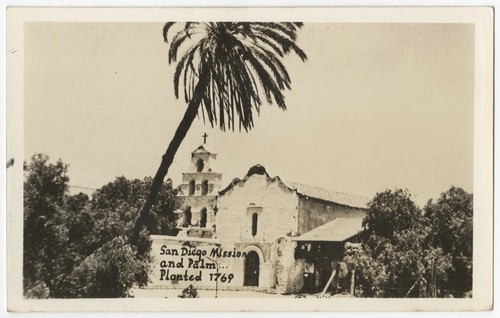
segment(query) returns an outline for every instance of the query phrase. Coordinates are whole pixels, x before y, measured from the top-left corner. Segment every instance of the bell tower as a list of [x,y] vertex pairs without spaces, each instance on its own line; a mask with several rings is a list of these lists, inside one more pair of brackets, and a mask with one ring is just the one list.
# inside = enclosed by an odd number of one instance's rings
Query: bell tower
[[205,196],[216,195],[218,190],[220,190],[221,178],[222,174],[215,171],[216,170],[215,163],[217,156],[215,152],[205,145],[201,145],[191,153],[191,161],[189,167],[189,171],[182,173],[182,183],[180,188],[182,195],[195,196]]
[[[218,191],[220,190],[222,174],[217,171],[215,163],[218,154],[205,144],[196,148],[191,154],[191,161],[187,172],[182,173],[182,182],[179,187],[179,192],[176,198],[176,213],[178,213],[178,227],[180,236],[188,236],[208,238],[213,238],[215,231],[215,217],[217,210],[216,206]],[[204,137],[206,141],[206,133]]]

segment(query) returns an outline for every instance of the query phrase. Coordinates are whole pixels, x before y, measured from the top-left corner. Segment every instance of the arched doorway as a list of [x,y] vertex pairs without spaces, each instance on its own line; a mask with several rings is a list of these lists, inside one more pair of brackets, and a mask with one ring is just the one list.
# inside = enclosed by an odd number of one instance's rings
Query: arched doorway
[[244,280],[244,286],[258,286],[259,284],[260,262],[259,255],[254,251],[249,251],[245,259]]

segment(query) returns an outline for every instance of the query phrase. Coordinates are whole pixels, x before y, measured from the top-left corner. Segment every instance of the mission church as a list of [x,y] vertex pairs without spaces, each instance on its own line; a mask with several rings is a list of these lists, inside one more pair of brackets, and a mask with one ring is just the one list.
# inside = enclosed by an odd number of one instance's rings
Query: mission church
[[243,179],[235,178],[226,187],[221,185],[222,175],[216,168],[217,153],[204,143],[192,152],[188,171],[184,172],[176,199],[177,236],[152,235],[152,245],[153,267],[150,276],[151,282],[148,288],[178,288],[192,285],[199,289],[262,290],[278,293],[317,293],[329,285],[335,276],[337,265],[343,257],[345,243],[356,242],[367,208],[367,198],[283,180],[278,176],[271,176],[261,164],[250,167]]

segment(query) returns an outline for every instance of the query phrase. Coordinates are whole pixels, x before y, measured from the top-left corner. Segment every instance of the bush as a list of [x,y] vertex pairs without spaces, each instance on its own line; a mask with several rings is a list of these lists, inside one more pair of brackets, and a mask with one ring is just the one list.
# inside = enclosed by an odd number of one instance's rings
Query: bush
[[124,237],[117,237],[107,243],[83,260],[83,262],[73,270],[71,277],[75,284],[74,296],[88,298],[101,298],[124,297],[129,296],[128,291],[133,286],[136,281],[136,274],[142,272],[148,267],[147,260],[138,260],[132,247]]
[[177,296],[180,298],[198,298],[198,294],[197,289],[192,285],[190,285],[184,289],[183,290],[181,294],[181,295]]

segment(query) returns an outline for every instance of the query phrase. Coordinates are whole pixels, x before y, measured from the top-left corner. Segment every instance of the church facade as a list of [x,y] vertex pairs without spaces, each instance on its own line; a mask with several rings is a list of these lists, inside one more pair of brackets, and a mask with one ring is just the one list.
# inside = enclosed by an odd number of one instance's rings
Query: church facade
[[184,172],[176,201],[177,226],[179,233],[175,236],[152,235],[153,268],[150,276],[152,288],[180,288],[192,284],[198,288],[243,289],[264,290],[279,293],[315,293],[327,286],[335,274],[336,265],[341,260],[345,243],[356,241],[367,207],[368,200],[362,197],[283,180],[277,176],[271,176],[262,165],[254,165],[242,179],[236,178],[227,186],[221,187],[222,174],[216,168],[217,154],[204,144],[192,151],[189,171]]

